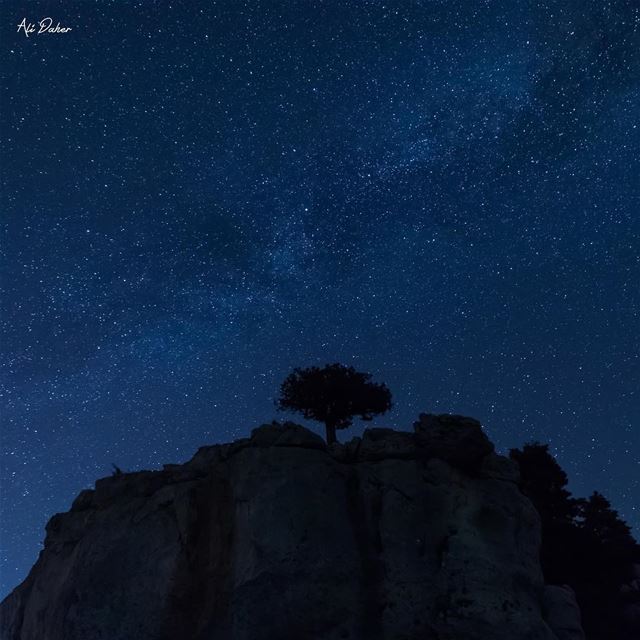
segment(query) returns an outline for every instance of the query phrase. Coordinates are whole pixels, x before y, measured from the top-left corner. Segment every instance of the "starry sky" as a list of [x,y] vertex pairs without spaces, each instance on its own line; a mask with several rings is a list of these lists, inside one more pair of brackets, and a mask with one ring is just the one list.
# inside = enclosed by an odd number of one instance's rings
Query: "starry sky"
[[[131,471],[189,459],[199,446],[245,437],[258,424],[288,417],[273,407],[279,384],[293,367],[340,361],[371,373],[394,392],[395,409],[374,424],[409,429],[420,411],[464,413],[480,419],[501,452],[534,439],[549,443],[579,496],[599,489],[638,533],[640,481],[640,321],[640,8],[634,0],[464,0],[110,1],[18,2],[2,2],[0,18],[2,57],[2,393],[0,479],[0,596],[22,581],[38,555],[49,516],[68,509],[75,495],[117,465]],[[23,18],[35,23],[48,15],[72,32],[26,36],[16,28]],[[340,439],[362,432],[358,424]]]

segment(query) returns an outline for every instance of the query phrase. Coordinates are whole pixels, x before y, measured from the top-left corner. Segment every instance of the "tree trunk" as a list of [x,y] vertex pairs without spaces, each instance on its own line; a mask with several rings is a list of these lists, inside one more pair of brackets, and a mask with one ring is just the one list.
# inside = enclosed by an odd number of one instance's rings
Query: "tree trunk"
[[336,442],[336,425],[332,423],[326,423],[326,439],[328,446]]

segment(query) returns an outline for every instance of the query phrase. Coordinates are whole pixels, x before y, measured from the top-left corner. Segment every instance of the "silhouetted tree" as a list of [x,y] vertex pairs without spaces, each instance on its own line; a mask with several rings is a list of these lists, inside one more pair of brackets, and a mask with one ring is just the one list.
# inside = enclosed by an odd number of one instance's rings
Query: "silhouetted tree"
[[628,627],[622,616],[624,599],[621,595],[621,586],[631,579],[633,564],[640,562],[640,548],[631,535],[630,529],[619,517],[604,496],[596,492],[588,499],[575,499],[567,489],[567,476],[549,452],[548,445],[534,443],[510,451],[510,457],[519,463],[521,474],[521,489],[532,501],[541,516],[542,539],[541,562],[546,583],[569,584],[575,592],[582,614],[583,627],[588,640],[628,640],[636,633]]
[[296,368],[282,383],[279,398],[276,403],[279,409],[302,413],[305,418],[323,422],[326,428],[327,443],[331,444],[336,441],[336,429],[343,429],[351,426],[353,418],[357,416],[364,420],[371,420],[373,416],[384,413],[392,407],[391,393],[385,384],[371,382],[371,374],[356,371],[354,368],[335,363],[320,368],[315,366],[304,369]]
[[546,581],[553,584],[567,583],[567,576],[574,575],[576,567],[572,566],[574,555],[566,553],[566,549],[575,543],[575,529],[574,520],[578,514],[578,501],[574,499],[566,488],[568,481],[567,475],[549,452],[549,446],[536,442],[525,445],[522,450],[512,449],[509,456],[519,463],[521,477],[521,490],[530,498],[541,517],[541,529],[542,539],[540,553],[541,562]]
[[521,487],[523,491],[532,501],[544,519],[559,522],[572,522],[578,513],[578,504],[567,489],[568,477],[553,457],[549,452],[549,445],[534,442],[525,445],[522,450],[512,449],[509,457],[518,462],[521,473]]
[[631,529],[618,515],[617,511],[613,510],[610,503],[603,495],[596,491],[590,496],[588,500],[580,500],[579,511],[580,526],[586,531],[604,543],[611,542],[631,535]]
[[599,562],[600,581],[607,581],[611,589],[617,590],[620,585],[631,580],[631,568],[634,563],[640,562],[640,547],[632,537],[630,528],[611,507],[609,502],[601,493],[595,492],[586,500],[580,500],[579,516],[577,522],[578,527],[589,544],[591,556]]

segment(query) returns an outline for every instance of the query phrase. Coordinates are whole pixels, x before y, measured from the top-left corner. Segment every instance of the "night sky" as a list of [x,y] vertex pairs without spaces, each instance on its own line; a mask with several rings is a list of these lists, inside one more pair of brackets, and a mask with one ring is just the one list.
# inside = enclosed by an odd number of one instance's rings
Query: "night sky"
[[[339,361],[369,372],[392,389],[396,407],[373,424],[409,429],[420,411],[464,413],[480,419],[501,452],[532,440],[547,442],[569,475],[575,495],[603,492],[637,533],[640,526],[640,357],[640,8],[635,0],[549,0],[545,2],[422,0],[101,2],[3,2],[0,17],[2,57],[2,239],[1,596],[23,579],[38,555],[49,516],[68,509],[75,495],[117,465],[128,472],[188,460],[199,446],[242,438],[260,423],[291,417],[273,407],[279,384],[293,367]],[[72,32],[26,36],[16,25],[48,16]],[[360,434],[360,423],[338,438]]]

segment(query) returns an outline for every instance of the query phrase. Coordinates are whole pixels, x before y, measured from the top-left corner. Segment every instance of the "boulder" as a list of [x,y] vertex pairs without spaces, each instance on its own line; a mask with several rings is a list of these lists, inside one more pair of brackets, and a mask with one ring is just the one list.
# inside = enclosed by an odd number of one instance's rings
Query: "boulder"
[[282,424],[275,422],[270,424],[266,424],[253,429],[250,440],[251,445],[264,447],[273,446],[287,446],[313,449],[326,450],[327,446],[323,438],[306,428],[296,424],[289,422]]
[[443,414],[444,415],[420,414],[419,419],[414,425],[416,445],[422,449],[423,455],[444,460],[455,466],[467,469],[478,468],[483,458],[493,452],[494,448],[477,420],[462,416]]
[[623,608],[622,615],[626,629],[633,635],[640,638],[640,564],[634,564],[632,568],[632,573],[630,582],[621,588],[621,596],[623,604]]
[[518,464],[510,458],[493,453],[490,453],[482,459],[480,473],[485,477],[493,478],[516,483],[520,482],[520,470]]
[[558,640],[586,640],[582,628],[580,611],[573,590],[567,585],[558,586],[554,585],[547,585],[544,590],[543,603],[543,612],[546,620]]

